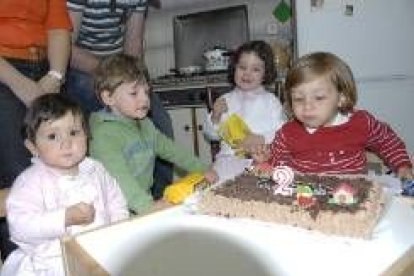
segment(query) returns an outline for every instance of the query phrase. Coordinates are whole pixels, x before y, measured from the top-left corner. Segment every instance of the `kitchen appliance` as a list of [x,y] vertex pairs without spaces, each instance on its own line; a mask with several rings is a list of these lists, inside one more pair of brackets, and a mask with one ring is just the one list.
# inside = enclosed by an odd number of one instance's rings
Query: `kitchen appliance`
[[151,81],[154,92],[158,93],[163,103],[167,108],[172,107],[206,106],[210,108],[214,100],[220,95],[230,90],[231,86],[228,82],[227,68],[229,63],[229,56],[233,50],[249,39],[249,31],[246,5],[239,5],[187,14],[177,15],[173,18],[175,68],[170,70],[171,74],[157,77]]
[[215,99],[221,95],[231,90],[231,86],[227,81],[227,74],[219,73],[199,73],[201,74],[181,75],[174,74],[162,76],[156,79],[152,80],[152,90],[158,94],[164,106],[168,108],[173,107],[198,107],[205,106],[211,108]]
[[347,62],[353,71],[358,86],[358,107],[366,109],[381,119],[389,123],[405,142],[409,151],[414,154],[414,136],[412,120],[414,97],[414,33],[411,29],[414,25],[414,18],[412,14],[414,10],[414,0],[377,0],[373,1],[361,0],[332,0],[328,1],[298,0],[292,2],[295,16],[296,34],[296,44],[297,55],[301,56],[307,53],[317,51],[329,51],[339,56]]
[[[218,143],[212,143],[204,138],[203,129],[203,125],[208,112],[212,107],[215,100],[223,94],[231,90],[231,86],[227,80],[227,73],[203,71],[199,73],[184,73],[176,72],[176,74],[171,74],[159,77],[151,81],[152,91],[158,95],[162,103],[170,115],[174,131],[174,139],[189,149],[207,163],[211,162],[214,155],[218,150]],[[182,176],[177,170],[177,176]]]
[[[182,68],[196,65],[205,67],[210,71],[226,69],[224,65],[229,60],[222,54],[224,49],[233,50],[245,42],[249,40],[249,33],[247,11],[246,5],[238,5],[217,9],[175,16],[173,19],[175,68]],[[213,57],[220,57],[216,59],[217,63],[213,61]]]
[[200,66],[196,65],[192,65],[190,66],[184,67],[177,69],[171,69],[171,71],[176,73],[177,75],[188,76],[199,74],[203,72],[203,68]]
[[230,51],[226,49],[218,47],[214,47],[213,49],[208,50],[203,53],[203,57],[206,59],[205,70],[210,72],[212,71],[216,71],[227,70],[229,66],[230,56]]

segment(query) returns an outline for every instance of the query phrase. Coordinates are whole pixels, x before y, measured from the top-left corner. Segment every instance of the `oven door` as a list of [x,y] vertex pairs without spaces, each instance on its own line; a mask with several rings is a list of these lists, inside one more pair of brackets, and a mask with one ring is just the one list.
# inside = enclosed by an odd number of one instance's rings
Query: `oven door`
[[158,93],[160,99],[165,108],[174,107],[191,107],[206,106],[208,98],[207,95],[207,90],[203,87],[196,87],[192,88],[172,89],[174,88],[159,90],[155,90],[154,92]]
[[168,108],[173,107],[206,107],[210,111],[212,107],[215,100],[222,95],[230,91],[231,87],[228,85],[224,85],[222,86],[214,86],[192,87],[176,89],[172,88],[154,89],[153,88],[153,92],[157,93],[164,107]]

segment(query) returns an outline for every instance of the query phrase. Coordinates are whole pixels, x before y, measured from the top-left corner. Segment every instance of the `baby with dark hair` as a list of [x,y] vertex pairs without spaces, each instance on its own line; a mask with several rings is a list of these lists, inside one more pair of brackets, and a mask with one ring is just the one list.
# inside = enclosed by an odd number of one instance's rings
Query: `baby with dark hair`
[[18,275],[64,275],[62,252],[60,245],[60,238],[68,234],[72,234],[81,232],[118,221],[129,217],[126,201],[115,179],[111,177],[102,164],[86,156],[87,150],[87,126],[84,115],[78,105],[60,94],[47,94],[36,99],[29,108],[24,122],[25,130],[25,145],[32,154],[32,165],[22,172],[14,182],[6,202],[7,216],[12,241],[19,246],[9,255],[4,264],[1,275],[5,276]]
[[[285,120],[283,109],[279,99],[264,87],[275,81],[276,75],[273,52],[269,44],[260,40],[247,42],[239,47],[232,57],[229,72],[229,81],[234,85],[233,89],[216,100],[214,104],[211,112],[205,122],[205,130],[206,136],[212,140],[216,140],[220,141],[220,151],[217,155],[214,167],[218,172],[220,179],[230,178],[242,172],[251,162],[249,156],[252,152],[260,149],[271,143],[275,132],[281,127]],[[229,141],[223,131],[223,125],[227,123],[234,118],[239,118],[248,130],[245,136],[234,142]],[[242,157],[239,153],[241,152],[245,153]]]

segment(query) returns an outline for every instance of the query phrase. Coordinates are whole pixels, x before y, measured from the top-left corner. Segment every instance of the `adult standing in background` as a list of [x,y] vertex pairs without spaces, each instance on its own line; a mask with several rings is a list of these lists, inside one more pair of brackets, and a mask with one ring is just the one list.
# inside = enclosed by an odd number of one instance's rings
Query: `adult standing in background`
[[87,112],[99,110],[102,106],[95,95],[93,75],[95,69],[98,65],[102,57],[121,52],[136,57],[143,55],[143,44],[145,24],[145,16],[147,9],[147,5],[146,0],[132,0],[128,1],[116,0],[67,0],[67,4],[71,20],[73,25],[72,42],[72,52],[69,72],[66,86],[68,93],[76,98]]
[[[1,0],[0,5],[0,127],[1,131],[0,140],[0,189],[8,189],[14,180],[24,169],[30,165],[30,155],[24,145],[21,130],[23,120],[27,107],[36,98],[43,94],[59,92],[65,75],[70,53],[70,35],[71,25],[66,6],[65,0],[33,0],[29,1]],[[1,257],[3,261],[9,253],[16,248],[9,240],[6,218],[0,218],[0,247]]]
[[[94,89],[93,73],[102,57],[121,52],[136,57],[142,57],[145,25],[145,21],[148,9],[148,0],[66,0],[73,26],[72,43],[72,56],[66,84],[66,91],[72,98],[76,99],[87,112],[97,111],[102,107],[95,94]],[[171,119],[156,94],[151,92],[151,108],[149,116],[157,128],[166,135],[172,138],[173,134]],[[160,198],[166,185],[172,182],[172,165],[168,162],[157,159],[154,174],[154,184],[152,188],[152,192],[155,199]]]

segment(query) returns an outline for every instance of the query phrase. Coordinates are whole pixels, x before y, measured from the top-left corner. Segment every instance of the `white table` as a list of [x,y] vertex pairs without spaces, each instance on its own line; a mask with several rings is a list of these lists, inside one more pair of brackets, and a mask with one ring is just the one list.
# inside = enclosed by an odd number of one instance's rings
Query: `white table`
[[404,254],[414,243],[414,210],[410,205],[399,200],[393,200],[381,221],[376,228],[372,240],[367,240],[328,236],[294,227],[260,222],[247,219],[228,219],[188,213],[187,207],[179,206],[143,217],[134,219],[77,236],[75,241],[111,275],[167,275],[171,276],[198,275],[255,275],[259,276],[280,275],[365,275],[379,275]]

